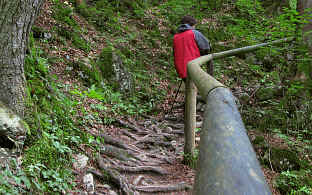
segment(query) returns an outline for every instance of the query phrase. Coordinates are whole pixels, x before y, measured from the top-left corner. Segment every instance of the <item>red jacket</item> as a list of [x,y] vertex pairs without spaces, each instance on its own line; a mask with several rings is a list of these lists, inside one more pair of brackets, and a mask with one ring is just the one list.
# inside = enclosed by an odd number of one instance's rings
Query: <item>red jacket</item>
[[199,31],[195,30],[188,25],[183,24],[179,28],[179,33],[175,34],[174,37],[173,41],[174,57],[174,62],[176,70],[179,75],[180,78],[186,78],[187,76],[187,64],[188,62],[201,56],[200,51],[200,49],[205,50],[206,50],[210,49],[210,45],[209,42]]

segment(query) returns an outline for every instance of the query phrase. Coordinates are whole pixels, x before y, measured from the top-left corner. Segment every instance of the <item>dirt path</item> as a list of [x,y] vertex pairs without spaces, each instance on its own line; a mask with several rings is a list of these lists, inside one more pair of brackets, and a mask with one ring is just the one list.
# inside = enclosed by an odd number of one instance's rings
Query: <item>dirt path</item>
[[[105,144],[100,146],[100,153],[96,160],[96,169],[91,171],[98,180],[96,187],[96,194],[109,194],[109,190],[105,184],[109,183],[115,185],[118,194],[130,194],[133,192],[137,194],[191,194],[191,190],[194,180],[195,173],[193,169],[187,166],[182,163],[183,157],[183,145],[184,140],[183,129],[183,120],[176,121],[164,120],[160,121],[154,118],[148,118],[138,122],[118,119],[115,125],[119,127],[111,131],[107,131],[103,134],[97,135],[104,138]],[[102,182],[105,175],[109,178]]]

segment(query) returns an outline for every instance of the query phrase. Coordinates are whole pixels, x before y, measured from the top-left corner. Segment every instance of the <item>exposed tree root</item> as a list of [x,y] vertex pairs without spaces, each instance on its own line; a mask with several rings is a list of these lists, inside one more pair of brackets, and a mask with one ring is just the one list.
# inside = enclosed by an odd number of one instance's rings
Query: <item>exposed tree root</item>
[[173,117],[167,116],[163,119],[169,121],[176,121],[174,122],[179,121],[183,121],[177,117]]
[[122,130],[121,132],[134,140],[137,141],[139,138],[135,136],[135,135],[131,133],[127,130]]
[[111,169],[105,165],[102,159],[103,158],[98,157],[97,161],[98,165],[101,170],[103,174],[99,174],[95,172],[91,172],[98,175],[95,175],[105,180],[108,180],[115,184],[120,190],[121,188],[122,193],[126,195],[130,195],[134,194],[134,191],[131,190],[131,184],[130,186],[126,178],[119,173],[118,171]]
[[184,183],[178,183],[180,184],[170,185],[162,185],[144,186],[138,186],[134,188],[134,189],[138,191],[152,193],[161,192],[165,192],[180,191],[189,190],[193,188],[191,186]]
[[139,166],[135,167],[123,166],[119,166],[115,167],[112,167],[115,169],[119,171],[126,172],[151,172],[156,173],[161,175],[165,175],[169,173],[168,172],[160,168],[149,166]]
[[134,153],[128,150],[120,149],[116,147],[108,145],[103,145],[100,149],[100,153],[109,156],[114,157],[120,160],[125,161],[136,161],[135,158],[136,158]]
[[100,136],[104,138],[104,142],[107,144],[109,144],[123,149],[130,150],[137,152],[140,152],[139,149],[137,149],[133,144],[130,148],[130,145],[128,145],[110,136],[105,134],[101,134]]
[[131,129],[137,132],[138,134],[145,135],[149,133],[150,133],[150,131],[144,130],[136,126],[126,122],[120,119],[116,119],[117,122],[123,126]]
[[184,124],[175,124],[169,123],[166,125],[175,129],[184,129]]
[[184,134],[184,130],[172,130],[172,132],[170,133],[177,134],[183,135]]
[[155,154],[146,154],[146,156],[151,156],[149,157],[160,159],[165,162],[171,164],[173,164],[173,161],[168,158],[167,157]]
[[[149,121],[138,125],[118,119],[116,121],[121,125],[134,131],[129,131],[125,128],[120,131],[134,141],[129,144],[121,139],[115,138],[110,135],[104,133],[96,136],[104,138],[105,144],[100,146],[100,154],[97,158],[97,162],[100,172],[95,170],[88,170],[97,177],[116,186],[120,190],[117,194],[127,194],[151,193],[156,194],[160,192],[165,193],[169,193],[175,191],[183,191],[191,189],[191,186],[184,183],[180,183],[171,185],[157,185],[155,181],[150,179],[151,174],[167,175],[169,172],[158,165],[163,164],[174,164],[174,153],[170,152],[177,149],[175,144],[171,141],[179,137],[175,134],[184,134],[184,130],[178,130],[169,128],[168,132],[166,126],[172,126],[172,128],[183,128],[183,124],[168,125],[166,121],[159,122]],[[135,174],[141,174],[133,180],[128,175],[132,175]],[[152,151],[146,151],[147,148],[152,148],[157,149]]]
[[135,185],[135,186],[139,184],[140,182],[144,177],[145,176],[140,175],[133,181],[133,185]]
[[152,144],[156,146],[172,147],[173,147],[171,143],[170,142],[166,142],[161,140],[156,140],[153,138],[148,138],[146,139],[137,141],[137,142],[134,143],[137,144],[141,144],[139,143],[143,144],[141,143],[146,144]]

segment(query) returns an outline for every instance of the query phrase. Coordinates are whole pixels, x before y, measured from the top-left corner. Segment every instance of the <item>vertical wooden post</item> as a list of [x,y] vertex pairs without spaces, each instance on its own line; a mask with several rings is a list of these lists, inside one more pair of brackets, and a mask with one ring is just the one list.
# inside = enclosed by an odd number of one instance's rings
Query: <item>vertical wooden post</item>
[[194,155],[195,141],[195,137],[196,117],[196,97],[197,91],[196,87],[194,83],[190,78],[191,77],[187,77],[185,85],[185,108],[184,119],[185,124],[184,129],[185,141],[184,150],[184,154],[191,157]]

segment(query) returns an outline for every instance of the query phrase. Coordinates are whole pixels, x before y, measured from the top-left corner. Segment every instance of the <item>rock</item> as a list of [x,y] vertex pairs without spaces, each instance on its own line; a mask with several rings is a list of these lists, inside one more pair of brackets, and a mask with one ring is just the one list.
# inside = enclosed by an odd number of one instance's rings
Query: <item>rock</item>
[[123,64],[123,62],[120,56],[119,56],[115,53],[112,54],[112,59],[113,63],[112,65],[115,76],[115,80],[119,83],[119,90],[124,93],[129,92],[131,92],[133,88],[133,80],[130,73],[127,69]]
[[109,195],[118,195],[115,191],[111,190],[109,191]]
[[93,175],[90,173],[86,175],[83,177],[83,184],[85,188],[88,193],[94,193],[95,188],[94,183]]
[[234,98],[235,103],[238,109],[241,107],[241,104],[239,100],[236,96],[233,96]]
[[167,126],[165,130],[166,133],[171,133],[173,130],[171,127]]
[[122,93],[126,93],[130,92],[131,93],[133,91],[134,87],[133,79],[131,74],[123,61],[122,57],[114,47],[110,46],[109,46],[105,48],[104,48],[101,53],[97,61],[97,63],[101,69],[104,78],[111,82],[114,86],[114,88],[118,90]]
[[[30,130],[29,129],[28,125],[17,115],[0,102],[0,173],[3,177],[2,179],[6,180],[14,185],[18,186],[21,185],[13,179],[5,176],[8,173],[3,173],[2,171],[7,168],[15,175],[17,169],[20,169],[21,160],[20,159],[20,154],[23,148],[23,145],[26,137],[26,133]],[[10,163],[14,161],[17,163]]]
[[145,129],[146,128],[147,128],[152,125],[152,121],[151,120],[148,120],[144,121],[144,125],[143,123]]
[[44,32],[43,35],[44,39],[48,40],[52,38],[52,34],[47,32]]
[[242,104],[247,104],[250,99],[250,97],[248,93],[244,92],[242,93],[240,93],[238,98]]
[[198,121],[200,122],[196,122],[196,128],[201,128],[203,124],[203,121]]
[[111,190],[111,186],[107,184],[103,184],[105,185],[97,186],[103,188],[110,190]]
[[196,111],[202,111],[203,103],[202,102],[198,102],[196,106]]
[[279,96],[282,95],[282,87],[280,86],[271,86],[267,87],[262,87],[257,90],[256,94],[255,94],[258,100],[263,101],[271,99],[275,97],[275,96]]
[[75,162],[73,163],[73,167],[77,170],[79,170],[84,169],[87,165],[89,158],[86,156],[82,154],[77,154],[79,155],[74,156]]
[[24,142],[26,138],[26,134],[29,130],[29,128],[27,124],[17,115],[3,104],[0,101],[0,148],[5,148],[9,149],[9,153],[18,153],[22,150]]

